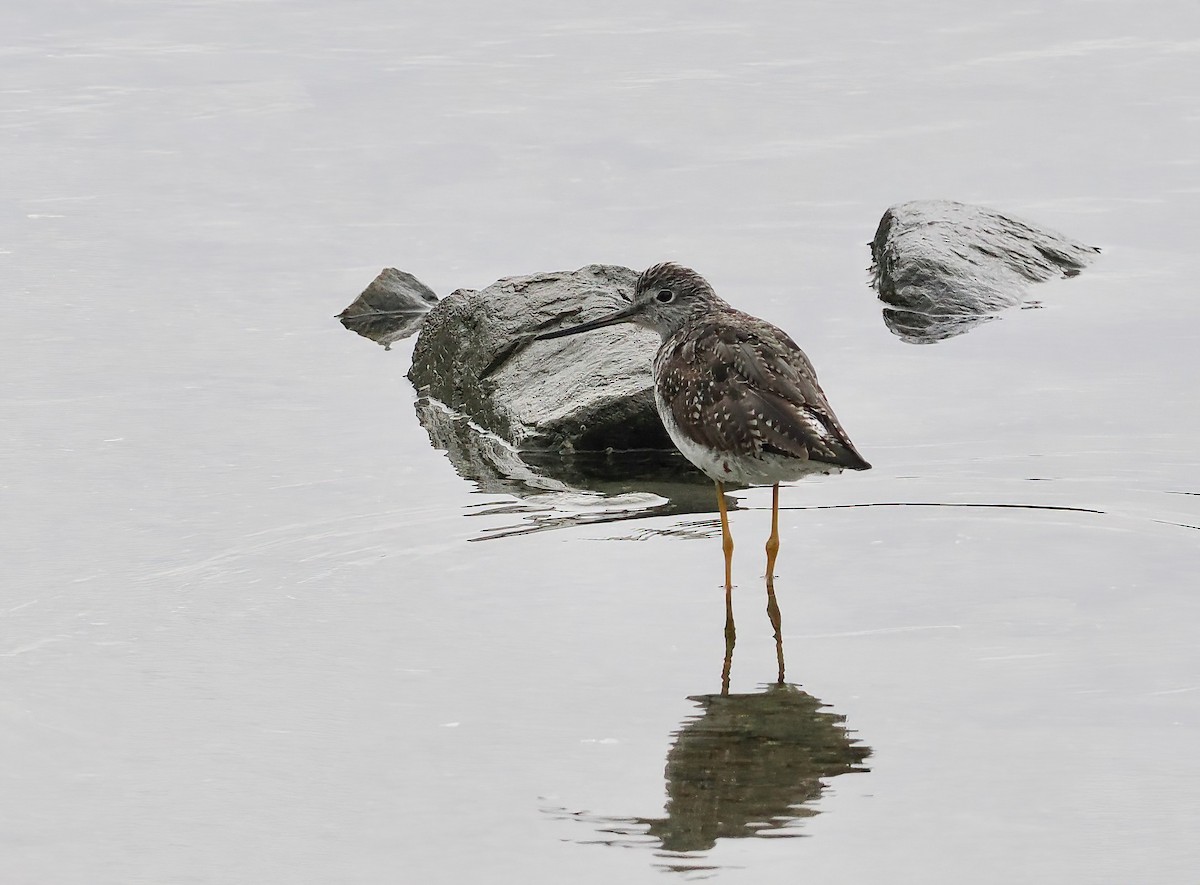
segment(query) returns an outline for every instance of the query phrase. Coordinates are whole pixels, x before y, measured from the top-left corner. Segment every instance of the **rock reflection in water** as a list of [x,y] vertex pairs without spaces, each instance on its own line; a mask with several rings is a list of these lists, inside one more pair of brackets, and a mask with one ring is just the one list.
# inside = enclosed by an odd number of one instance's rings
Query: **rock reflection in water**
[[997,316],[993,314],[935,314],[886,306],[881,310],[885,324],[892,333],[906,342],[926,344],[933,343],[963,334],[978,325],[995,320]]
[[[717,511],[711,482],[685,460],[678,451],[648,450],[621,452],[549,452],[521,451],[430,397],[420,397],[416,404],[417,416],[435,448],[445,451],[456,471],[486,493],[512,495],[519,501],[487,505],[475,512],[481,515],[518,514],[523,518],[516,524],[487,530],[479,540],[546,530],[563,526],[689,513],[706,514]],[[733,499],[728,499],[729,509],[737,509]],[[686,525],[672,533],[688,533]]]
[[391,344],[409,337],[419,331],[428,312],[438,301],[436,294],[411,274],[392,268],[385,268],[359,296],[336,317],[345,327],[390,349]]

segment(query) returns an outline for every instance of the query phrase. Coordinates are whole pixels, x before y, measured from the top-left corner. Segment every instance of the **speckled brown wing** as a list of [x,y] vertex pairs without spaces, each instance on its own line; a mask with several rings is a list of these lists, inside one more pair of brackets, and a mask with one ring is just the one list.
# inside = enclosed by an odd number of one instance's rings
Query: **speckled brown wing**
[[837,420],[818,383],[813,365],[790,337],[775,326],[736,310],[706,314],[705,318],[684,326],[664,343],[655,366],[660,393],[680,429],[704,446],[752,457],[767,452],[828,463],[851,469],[867,469],[870,465],[862,458]]

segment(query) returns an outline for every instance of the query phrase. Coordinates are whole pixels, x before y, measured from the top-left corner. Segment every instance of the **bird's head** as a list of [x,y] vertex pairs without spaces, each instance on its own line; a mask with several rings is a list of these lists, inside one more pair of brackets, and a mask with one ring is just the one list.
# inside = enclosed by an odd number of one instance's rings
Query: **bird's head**
[[705,279],[693,270],[667,261],[649,268],[639,276],[633,296],[628,305],[604,317],[571,327],[539,335],[537,341],[572,335],[624,322],[630,322],[657,331],[664,339],[681,327],[694,312],[724,303]]

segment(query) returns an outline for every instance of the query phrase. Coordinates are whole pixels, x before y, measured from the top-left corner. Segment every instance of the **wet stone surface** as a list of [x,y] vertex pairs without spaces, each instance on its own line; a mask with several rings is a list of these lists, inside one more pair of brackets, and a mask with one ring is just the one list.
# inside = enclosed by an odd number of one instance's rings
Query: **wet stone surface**
[[1030,283],[1077,275],[1100,251],[1053,231],[979,206],[940,200],[921,200],[891,206],[884,214],[871,244],[874,281],[880,299],[892,306],[884,310],[884,320],[893,333],[911,343],[929,343],[963,333],[1000,311],[1020,304]]
[[631,295],[638,274],[629,268],[607,265],[589,265],[573,272],[551,272],[503,279],[479,291],[459,289],[438,304],[427,316],[415,348],[409,377],[418,390],[446,404],[481,427],[521,449],[571,449],[589,451],[672,448],[653,403],[651,363],[659,341],[654,333],[629,326],[606,328],[584,338],[532,343],[533,336],[554,326],[585,321],[612,311]]
[[375,341],[390,349],[391,344],[415,334],[421,327],[426,313],[438,302],[436,293],[410,273],[393,268],[385,268],[347,308],[337,315],[343,326]]

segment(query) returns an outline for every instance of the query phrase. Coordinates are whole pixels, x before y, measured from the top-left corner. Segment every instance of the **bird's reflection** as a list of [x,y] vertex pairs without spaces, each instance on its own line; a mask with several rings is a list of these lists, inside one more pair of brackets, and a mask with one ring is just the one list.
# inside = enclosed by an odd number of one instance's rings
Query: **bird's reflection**
[[[775,592],[773,575],[768,573],[766,581],[767,601],[766,609],[773,631],[777,663],[777,672],[776,685],[781,686],[785,685],[785,663],[782,634],[782,619],[781,612]],[[726,592],[725,657],[722,672],[722,694],[728,695],[732,665],[733,653],[736,641],[736,626],[734,621],[731,594]]]
[[828,711],[822,703],[794,685],[775,683],[756,693],[692,696],[703,712],[681,726],[668,756],[665,770],[668,796],[664,817],[638,820],[667,852],[689,853],[711,849],[719,838],[800,835],[793,824],[819,812],[811,806],[825,788],[822,779],[865,769],[863,763],[870,751],[851,737],[841,716]]
[[667,798],[663,817],[609,818],[562,811],[559,815],[588,823],[600,830],[602,837],[583,841],[626,846],[647,844],[656,849],[666,869],[692,871],[710,868],[704,855],[721,839],[756,837],[794,837],[803,835],[798,823],[819,813],[814,804],[825,788],[824,780],[842,774],[868,771],[864,763],[872,752],[845,726],[845,719],[796,685],[785,682],[779,606],[772,587],[767,588],[768,614],[775,632],[778,671],[776,680],[753,693],[731,693],[728,686],[737,634],[730,606],[726,608],[725,647],[721,693],[690,696],[700,710],[681,724],[667,757],[665,770]]

